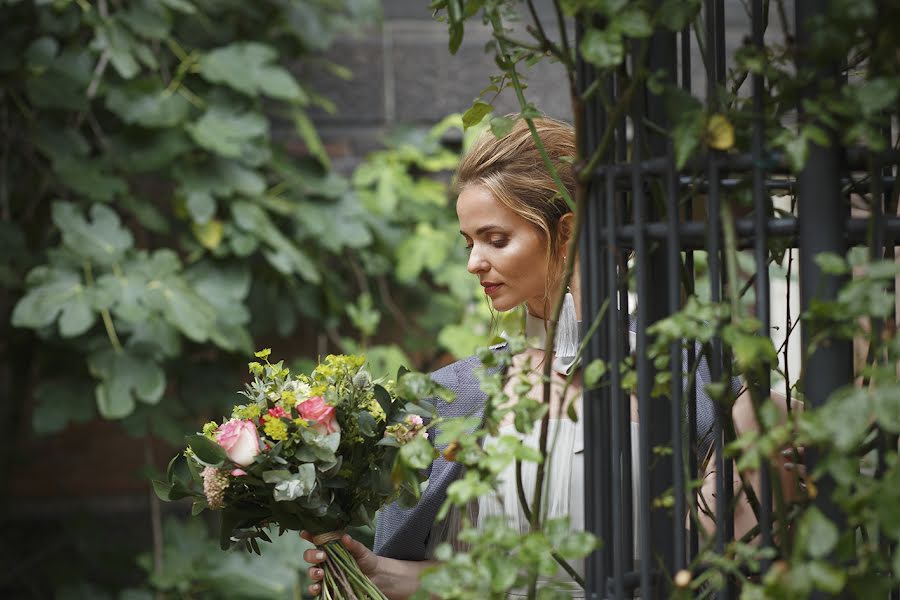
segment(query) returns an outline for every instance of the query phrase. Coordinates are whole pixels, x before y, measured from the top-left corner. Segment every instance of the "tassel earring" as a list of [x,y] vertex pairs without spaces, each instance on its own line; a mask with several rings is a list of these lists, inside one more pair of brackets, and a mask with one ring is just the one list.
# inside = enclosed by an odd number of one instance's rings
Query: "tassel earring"
[[555,344],[556,357],[574,358],[577,352],[578,344],[578,325],[575,308],[574,298],[571,292],[566,292],[557,325]]
[[564,297],[563,304],[558,321],[554,347],[555,347],[555,356],[552,367],[554,371],[567,376],[576,365],[575,359],[577,354],[579,338],[579,329],[573,295],[568,291]]

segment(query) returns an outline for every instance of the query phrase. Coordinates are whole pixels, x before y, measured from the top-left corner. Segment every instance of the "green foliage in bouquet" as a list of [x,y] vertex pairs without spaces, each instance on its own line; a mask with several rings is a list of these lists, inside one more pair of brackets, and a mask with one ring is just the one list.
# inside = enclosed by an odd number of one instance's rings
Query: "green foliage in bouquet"
[[418,500],[424,475],[436,453],[430,442],[424,417],[431,419],[436,408],[422,398],[439,396],[450,400],[453,395],[422,374],[400,371],[396,380],[373,380],[365,368],[363,356],[330,355],[309,374],[293,376],[282,362],[271,363],[268,349],[256,354],[265,361],[249,363],[253,379],[242,393],[250,402],[234,407],[230,418],[222,423],[208,422],[201,433],[187,437],[188,447],[184,454],[192,480],[181,479],[174,470],[178,455],[171,462],[166,482],[155,481],[157,493],[164,500],[194,497],[194,515],[208,508],[222,510],[221,543],[224,550],[236,541],[259,553],[258,537],[270,542],[267,527],[277,524],[279,531],[304,529],[316,535],[371,523],[373,515],[382,505],[397,500],[409,506]]

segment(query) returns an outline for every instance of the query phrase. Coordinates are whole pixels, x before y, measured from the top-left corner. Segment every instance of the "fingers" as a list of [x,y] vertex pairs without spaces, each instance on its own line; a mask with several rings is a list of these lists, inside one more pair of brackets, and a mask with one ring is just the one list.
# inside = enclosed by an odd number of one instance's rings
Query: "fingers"
[[321,588],[320,584],[313,584],[308,586],[308,590],[310,594],[314,596],[318,596],[321,592]]
[[325,552],[314,548],[304,551],[303,555],[303,559],[308,563],[313,565],[317,565],[325,561],[326,557]]
[[321,581],[324,577],[324,573],[323,569],[316,567],[310,567],[308,570],[309,577],[314,581],[312,582],[317,582]]

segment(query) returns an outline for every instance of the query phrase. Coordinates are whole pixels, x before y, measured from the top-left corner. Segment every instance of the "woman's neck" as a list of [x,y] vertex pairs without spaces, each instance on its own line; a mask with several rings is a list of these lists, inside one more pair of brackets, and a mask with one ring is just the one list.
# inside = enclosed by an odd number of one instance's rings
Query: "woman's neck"
[[[546,339],[549,328],[549,323],[541,318],[526,312],[526,319],[525,334],[530,347],[543,351],[546,347]],[[565,376],[577,365],[574,359],[574,352],[568,351],[564,354],[572,354],[572,356],[557,356],[559,344],[554,342],[554,355],[552,368],[556,372]],[[557,336],[557,343],[559,339]]]

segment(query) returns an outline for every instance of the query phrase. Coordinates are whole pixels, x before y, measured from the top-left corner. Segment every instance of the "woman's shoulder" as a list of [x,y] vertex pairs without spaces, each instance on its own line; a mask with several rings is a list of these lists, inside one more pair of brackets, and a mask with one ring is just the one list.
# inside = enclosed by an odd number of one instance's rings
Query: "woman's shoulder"
[[[482,361],[476,353],[465,358],[455,361],[430,373],[430,377],[437,383],[454,392],[458,396],[469,397],[485,395],[480,388],[480,381],[478,377],[478,367],[482,367]],[[507,344],[503,343],[489,347],[495,351],[501,350]]]
[[[463,375],[466,380],[468,375],[474,374],[477,367],[481,366],[482,362],[477,353],[448,364],[430,373],[430,377],[437,382],[445,386],[457,384]],[[488,347],[494,351],[499,351],[506,347],[506,342]]]

